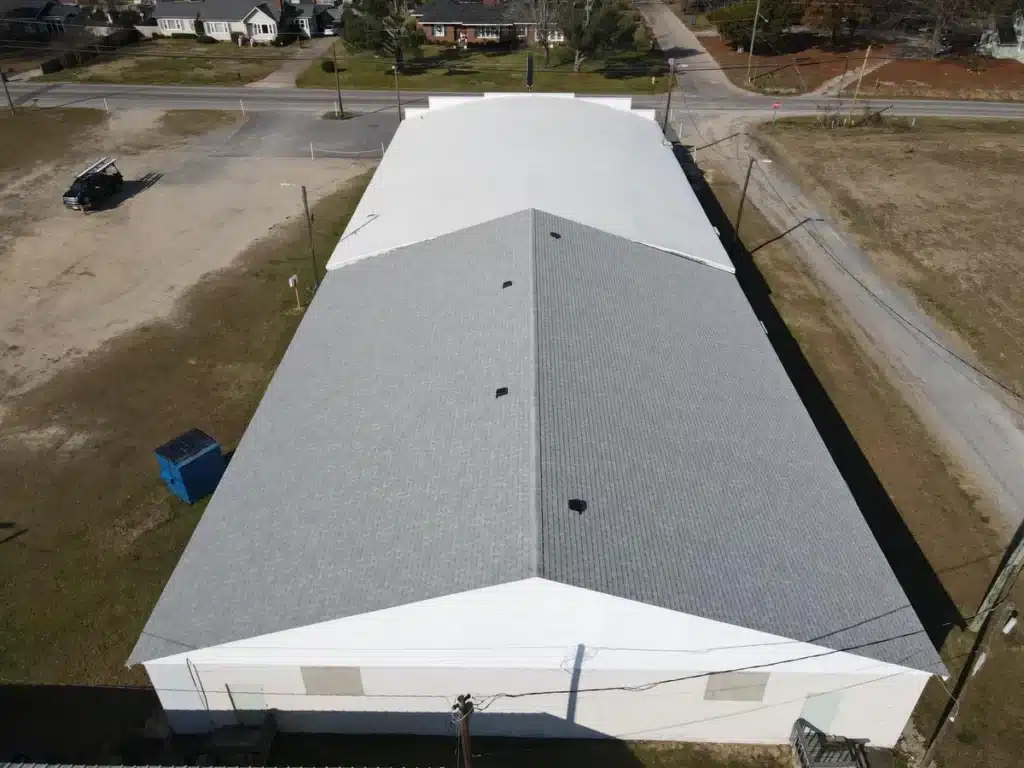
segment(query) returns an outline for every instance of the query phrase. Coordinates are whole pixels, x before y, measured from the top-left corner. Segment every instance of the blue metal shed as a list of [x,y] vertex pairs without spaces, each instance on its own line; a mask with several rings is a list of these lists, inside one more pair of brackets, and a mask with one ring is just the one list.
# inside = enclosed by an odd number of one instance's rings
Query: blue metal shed
[[201,430],[194,428],[156,448],[155,452],[161,476],[172,492],[183,500],[191,504],[213,492],[225,470],[226,462],[218,442]]

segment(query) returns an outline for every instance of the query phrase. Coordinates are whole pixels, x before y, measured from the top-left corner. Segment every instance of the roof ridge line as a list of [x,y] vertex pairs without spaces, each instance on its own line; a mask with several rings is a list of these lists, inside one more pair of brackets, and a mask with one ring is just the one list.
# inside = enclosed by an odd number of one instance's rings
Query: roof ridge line
[[532,511],[533,537],[531,552],[533,559],[531,570],[534,576],[543,578],[542,570],[543,556],[542,548],[544,539],[543,532],[542,497],[543,488],[542,475],[543,467],[541,451],[541,409],[540,405],[541,389],[538,308],[536,228],[537,209],[529,208],[530,278],[531,310],[530,315],[532,341],[534,384],[534,395],[532,405],[534,420],[534,427],[530,432],[530,438],[533,443],[535,454],[534,492],[532,496],[533,507]]

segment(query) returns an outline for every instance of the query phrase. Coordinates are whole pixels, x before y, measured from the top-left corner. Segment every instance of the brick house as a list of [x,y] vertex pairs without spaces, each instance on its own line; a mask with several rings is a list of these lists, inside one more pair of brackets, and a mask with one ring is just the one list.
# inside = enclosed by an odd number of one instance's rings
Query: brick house
[[[525,10],[517,5],[503,3],[498,0],[431,0],[412,13],[430,41],[442,43],[486,44],[516,40],[526,43],[539,42],[536,24],[530,20]],[[563,33],[558,30],[549,30],[549,42],[558,44],[564,41]]]

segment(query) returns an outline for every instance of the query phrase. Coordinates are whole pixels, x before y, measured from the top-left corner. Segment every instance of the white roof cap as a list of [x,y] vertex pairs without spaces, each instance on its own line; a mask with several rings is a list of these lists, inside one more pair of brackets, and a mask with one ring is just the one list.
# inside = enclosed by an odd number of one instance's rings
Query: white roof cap
[[523,210],[538,209],[734,273],[734,268],[656,122],[650,116],[623,109],[622,99],[591,100],[562,95],[523,94],[514,98],[460,98],[444,104],[432,98],[430,107],[403,121],[327,265],[333,270],[356,260],[443,235]]

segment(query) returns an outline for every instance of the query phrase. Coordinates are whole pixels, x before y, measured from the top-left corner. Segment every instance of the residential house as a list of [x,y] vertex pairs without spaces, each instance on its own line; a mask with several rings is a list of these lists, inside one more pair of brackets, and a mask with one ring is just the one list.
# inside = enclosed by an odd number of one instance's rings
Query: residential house
[[650,110],[637,112],[628,98],[575,98],[571,93],[429,98],[428,107],[409,109],[330,259],[325,277],[128,661],[143,665],[175,731],[198,732],[273,716],[282,731],[451,735],[454,697],[470,692],[481,705],[471,721],[474,735],[617,738],[787,744],[796,721],[883,747],[895,744],[930,677],[946,670],[749,303],[720,241]]
[[6,39],[37,39],[63,33],[67,25],[77,17],[85,18],[78,5],[64,4],[50,0],[0,0],[0,34]]
[[1001,59],[1012,59],[1024,63],[1024,11],[1018,9],[1009,20],[1005,20],[995,23],[983,33],[977,47],[979,53]]
[[[431,0],[411,13],[430,41],[465,45],[472,44],[485,44],[518,40],[525,43],[539,42],[537,26],[523,5],[518,3],[503,3],[496,0],[473,1],[451,0]],[[564,35],[559,29],[548,29],[548,41],[556,44],[564,41]]]
[[326,12],[327,6],[309,2],[285,3],[271,1],[259,2],[252,0],[158,0],[152,14],[162,35],[195,34],[195,23],[197,19],[202,21],[203,34],[218,40],[229,41],[234,35],[254,43],[272,43],[280,32],[296,31],[308,37],[321,35],[331,22]]

